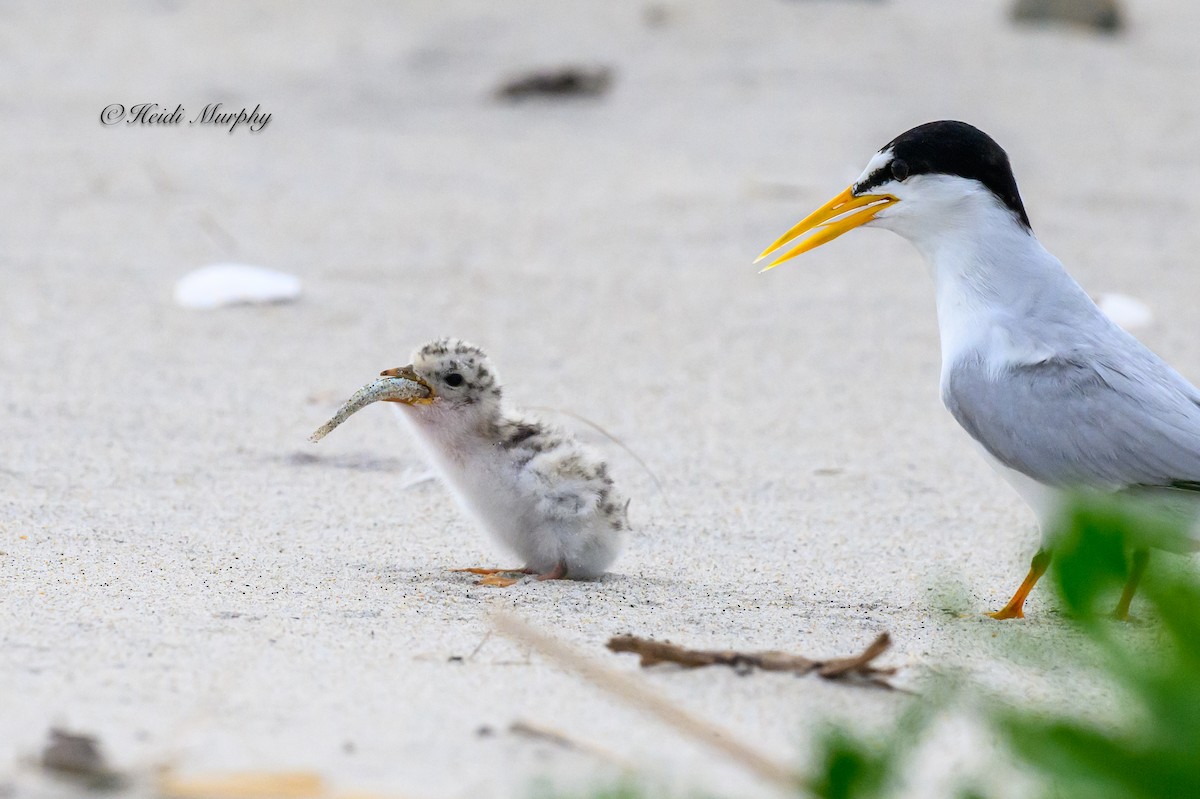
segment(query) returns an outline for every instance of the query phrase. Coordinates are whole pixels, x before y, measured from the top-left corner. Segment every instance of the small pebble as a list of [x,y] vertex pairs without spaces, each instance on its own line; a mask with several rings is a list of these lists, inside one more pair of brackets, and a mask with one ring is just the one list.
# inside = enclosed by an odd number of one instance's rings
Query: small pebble
[[124,784],[123,776],[109,768],[101,752],[95,737],[54,728],[50,730],[48,741],[43,750],[40,761],[42,768],[55,775],[76,780],[90,789],[99,791],[116,789]]

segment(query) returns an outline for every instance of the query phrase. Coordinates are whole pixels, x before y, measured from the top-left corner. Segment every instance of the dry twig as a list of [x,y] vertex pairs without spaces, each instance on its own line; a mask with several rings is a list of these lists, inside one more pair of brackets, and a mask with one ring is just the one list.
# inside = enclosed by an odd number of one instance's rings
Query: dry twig
[[804,656],[775,651],[755,652],[741,652],[733,650],[700,650],[688,649],[671,643],[628,635],[616,636],[610,639],[607,646],[613,652],[630,652],[640,655],[640,666],[647,667],[662,663],[674,663],[687,669],[715,665],[727,665],[744,674],[756,668],[767,671],[784,671],[804,675],[814,672],[826,679],[856,678],[887,689],[895,689],[885,678],[895,673],[895,668],[879,668],[871,664],[891,645],[888,633],[881,633],[863,652],[854,657],[825,660],[815,660]]
[[654,716],[680,733],[716,749],[765,780],[793,791],[799,783],[799,776],[790,769],[737,740],[725,730],[697,716],[664,698],[637,680],[602,665],[595,660],[538,631],[511,615],[498,612],[493,616],[494,625],[503,634],[527,644],[560,665],[577,673],[629,704]]

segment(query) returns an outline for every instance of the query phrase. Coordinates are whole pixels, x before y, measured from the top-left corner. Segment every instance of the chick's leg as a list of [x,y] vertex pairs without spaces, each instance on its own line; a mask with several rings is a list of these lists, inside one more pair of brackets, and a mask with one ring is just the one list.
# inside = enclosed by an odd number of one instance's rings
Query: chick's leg
[[525,567],[519,568],[494,568],[468,567],[452,569],[449,571],[457,573],[468,573],[478,575],[511,574],[511,573],[528,574],[533,574],[533,571]]
[[534,572],[527,568],[502,569],[492,568],[469,567],[449,570],[453,572],[474,574],[483,577],[475,584],[496,587],[508,587],[515,584],[519,581],[519,577],[513,577],[509,575],[520,575],[533,574]]
[[538,575],[537,580],[542,581],[565,579],[567,574],[567,568],[565,562],[560,561],[550,572]]

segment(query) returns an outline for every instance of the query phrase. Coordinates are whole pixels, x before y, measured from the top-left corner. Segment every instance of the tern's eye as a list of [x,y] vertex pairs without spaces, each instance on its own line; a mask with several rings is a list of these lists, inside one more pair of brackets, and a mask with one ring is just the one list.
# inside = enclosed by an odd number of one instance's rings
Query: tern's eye
[[460,374],[456,372],[452,372],[443,377],[446,384],[452,387],[456,387],[461,386],[464,382],[464,377]]
[[904,181],[909,175],[909,166],[906,161],[899,159],[894,159],[890,165],[893,178],[897,181]]

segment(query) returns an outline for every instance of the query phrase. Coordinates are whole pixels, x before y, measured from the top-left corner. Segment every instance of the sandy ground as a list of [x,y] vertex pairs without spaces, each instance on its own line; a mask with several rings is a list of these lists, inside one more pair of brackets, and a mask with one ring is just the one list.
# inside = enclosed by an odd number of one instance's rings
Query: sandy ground
[[[1031,515],[980,459],[940,405],[933,292],[917,253],[887,232],[861,232],[765,276],[749,262],[767,242],[854,177],[874,150],[900,131],[933,118],[965,118],[1008,147],[1036,230],[1088,289],[1136,295],[1157,314],[1143,338],[1192,379],[1200,378],[1198,183],[1200,179],[1200,6],[1185,2],[1127,2],[1131,28],[1119,38],[1009,25],[1004,2],[828,2],[496,3],[479,1],[341,5],[136,3],[45,14],[38,3],[6,4],[0,18],[0,140],[5,158],[0,227],[0,796],[54,793],[26,765],[52,723],[96,733],[119,767],[171,764],[188,774],[234,769],[313,768],[338,787],[413,797],[524,796],[540,777],[574,789],[613,779],[626,760],[666,784],[757,797],[771,789],[520,646],[488,635],[490,610],[503,607],[631,674],[634,659],[603,652],[606,637],[626,631],[700,645],[847,655],[887,629],[906,685],[933,671],[964,669],[981,681],[1034,699],[1053,690],[1052,671],[998,656],[992,642],[1052,650],[1073,643],[1061,617],[1039,591],[1023,624],[982,620],[1019,582],[1037,540]],[[490,350],[515,402],[570,410],[603,425],[643,456],[666,490],[611,446],[638,533],[605,581],[481,588],[447,568],[511,561],[472,527],[436,482],[402,487],[422,466],[417,451],[384,408],[369,408],[316,448],[304,439],[352,390],[441,334],[464,336]],[[641,675],[655,689],[781,759],[799,762],[822,718],[881,727],[904,706],[899,695],[784,676],[664,671]],[[231,259],[301,275],[306,295],[293,305],[192,312],[172,303],[173,282],[192,268]],[[525,68],[575,62],[613,67],[613,90],[600,100],[503,105],[489,95],[501,79]],[[201,106],[216,101],[273,114],[263,131],[100,125],[109,103]],[[564,750],[506,732],[514,721],[551,726],[611,753],[611,758]],[[929,771],[989,752],[954,736]]]

